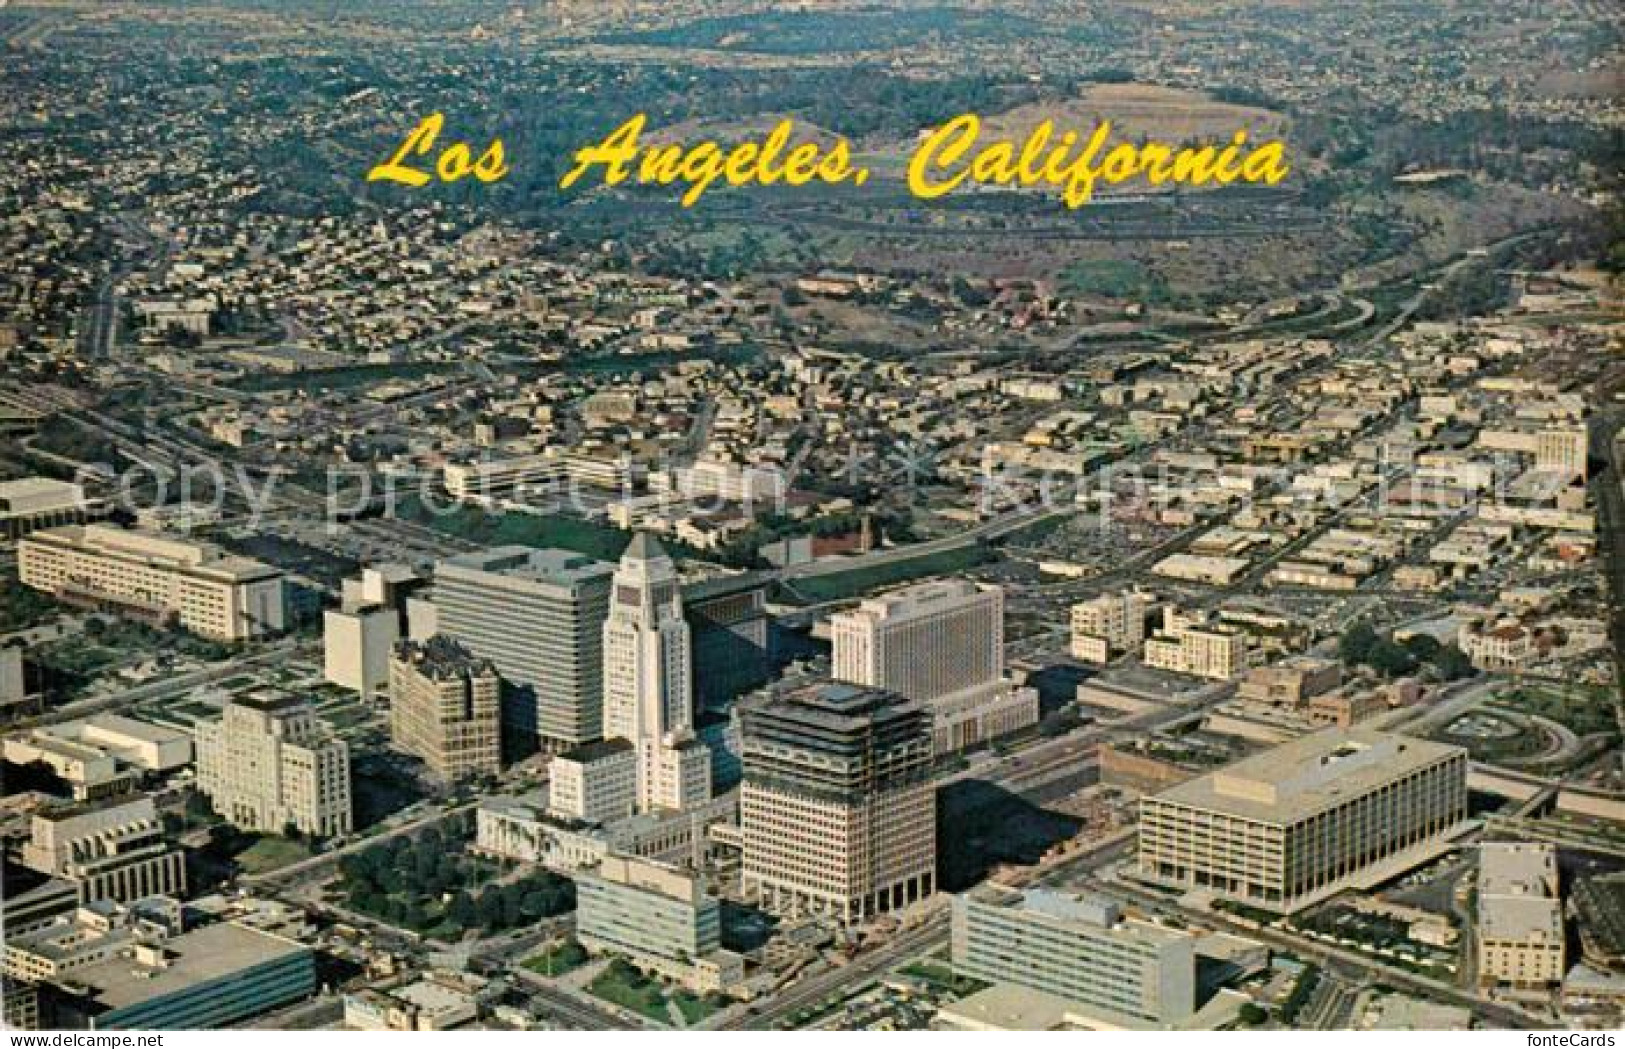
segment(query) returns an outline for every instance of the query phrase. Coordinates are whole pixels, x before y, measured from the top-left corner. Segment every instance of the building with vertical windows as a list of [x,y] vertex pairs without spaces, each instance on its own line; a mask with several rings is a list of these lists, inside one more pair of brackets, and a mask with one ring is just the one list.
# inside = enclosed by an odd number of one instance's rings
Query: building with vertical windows
[[1212,773],[1182,783],[1141,800],[1138,865],[1141,877],[1164,884],[1207,891],[1218,897],[1277,912],[1294,912],[1346,889],[1366,887],[1392,877],[1434,856],[1461,828],[1467,816],[1467,752],[1462,748],[1364,729],[1335,728],[1302,737]]
[[695,735],[690,630],[685,617],[675,563],[651,536],[640,532],[630,543],[614,573],[610,609],[603,627],[603,736],[630,742],[637,757],[637,808],[641,813],[658,809],[684,810],[711,800],[711,755]]
[[1049,994],[1125,1026],[1176,1025],[1189,1018],[1197,1008],[1196,939],[1192,934],[1125,917],[1111,900],[1036,889],[1020,891],[990,883],[954,898],[951,923],[952,963],[957,974],[997,984],[1008,984]]
[[1565,934],[1556,847],[1546,843],[1485,843],[1480,846],[1480,865],[1477,889],[1478,933],[1478,978],[1482,985],[1508,984],[1526,988],[1546,987],[1561,982],[1565,974]]
[[365,567],[359,578],[343,580],[341,607],[324,611],[324,676],[327,681],[358,693],[367,702],[384,696],[388,689],[390,660],[395,644],[406,634],[408,625],[406,610],[408,599],[427,582],[409,566],[394,563]]
[[492,663],[476,658],[457,642],[439,634],[425,642],[402,641],[391,660],[389,684],[391,737],[394,748],[421,758],[434,778],[447,782],[480,775],[495,774],[501,770],[500,710],[502,682]]
[[841,683],[801,682],[745,700],[741,710],[743,776],[740,805],[744,890],[757,896],[765,910],[784,915],[819,915],[850,925],[911,904],[932,894],[936,879],[936,820],[931,721],[923,707],[886,692]]
[[831,616],[834,677],[842,681],[890,691],[906,699],[922,701],[932,719],[934,744],[939,754],[962,750],[1035,725],[1040,717],[1037,690],[1020,686],[1005,677],[1002,589],[978,586],[970,581],[943,579],[911,586],[863,602],[856,610]]
[[634,815],[637,803],[638,754],[632,744],[625,739],[618,738],[587,744],[555,756],[549,764],[549,812],[560,818],[595,824],[605,824]]
[[284,694],[262,694],[236,698],[226,705],[219,720],[199,723],[197,731],[197,785],[221,816],[241,829],[279,834],[290,826],[303,833],[327,836],[347,835],[353,828],[349,747],[318,720],[308,699]]
[[980,588],[970,581],[947,579],[919,584],[863,601],[855,610],[831,616],[833,676],[841,681],[883,689],[910,700],[930,700],[1001,678],[1004,672],[1003,596],[999,587]]
[[308,947],[282,937],[234,923],[218,923],[163,940],[134,944],[114,957],[74,971],[66,982],[47,988],[52,1026],[64,1029],[117,1030],[189,1030],[221,1028],[311,996],[316,990],[315,953]]
[[[24,865],[38,872],[68,881],[74,888],[79,905],[105,901],[127,902],[156,895],[185,896],[186,872],[184,853],[167,839],[153,799],[145,794],[45,808],[32,816],[29,839],[20,854]],[[8,901],[8,918],[15,920]]]
[[159,626],[175,625],[205,637],[235,641],[281,632],[286,624],[283,572],[269,565],[228,554],[208,545],[142,531],[130,531],[107,525],[87,524],[32,531],[17,546],[20,582],[77,607],[115,612]]
[[473,655],[490,660],[510,687],[503,704],[502,721],[508,744],[515,756],[542,750],[556,753],[603,737],[602,632],[609,601],[611,566],[569,551],[508,546],[451,558],[436,565],[433,601],[438,631],[466,646]]
[[702,879],[666,864],[611,853],[594,868],[574,874],[577,890],[576,933],[581,944],[592,952],[620,954],[637,967],[680,981],[697,992],[721,991],[738,982],[744,972],[741,958],[721,949],[721,908],[719,900],[707,892]]
[[1144,642],[1143,659],[1146,666],[1216,680],[1230,680],[1243,672],[1248,666],[1248,634],[1229,624],[1206,621],[1170,606],[1164,610],[1164,628]]
[[1150,607],[1150,597],[1138,591],[1128,590],[1118,593],[1104,594],[1072,606],[1070,613],[1070,652],[1076,658],[1097,663],[1106,663],[1114,653],[1127,652],[1138,653],[1144,645],[1146,617]]

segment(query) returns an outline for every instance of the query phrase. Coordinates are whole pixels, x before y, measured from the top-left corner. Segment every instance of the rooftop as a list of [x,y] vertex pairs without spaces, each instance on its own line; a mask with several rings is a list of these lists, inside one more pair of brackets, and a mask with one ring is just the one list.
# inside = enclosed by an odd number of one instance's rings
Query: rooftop
[[1167,789],[1155,797],[1175,804],[1266,822],[1294,822],[1428,766],[1466,752],[1462,748],[1359,728],[1333,728],[1293,740],[1227,767]]
[[208,925],[164,942],[163,949],[165,964],[159,967],[143,964],[133,957],[123,956],[73,971],[66,981],[85,987],[99,1003],[111,1011],[184,990],[193,985],[221,978],[248,968],[299,954],[309,954],[311,949],[288,939],[232,923]]
[[562,588],[570,588],[599,579],[608,579],[613,571],[613,566],[572,551],[551,548],[541,549],[515,545],[508,545],[455,556],[438,562],[435,569],[436,578],[466,578],[474,574],[494,575],[508,579],[542,584]]

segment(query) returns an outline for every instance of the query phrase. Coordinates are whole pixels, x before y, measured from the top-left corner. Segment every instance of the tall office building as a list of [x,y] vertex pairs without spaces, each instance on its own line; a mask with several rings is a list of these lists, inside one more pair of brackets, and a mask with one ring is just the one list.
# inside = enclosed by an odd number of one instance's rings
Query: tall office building
[[1152,881],[1211,892],[1216,896],[1278,912],[1297,911],[1345,889],[1367,887],[1421,863],[1445,846],[1467,816],[1467,752],[1460,748],[1371,730],[1338,728],[1311,734],[1141,800],[1138,871]]
[[308,700],[291,695],[272,695],[239,697],[226,705],[219,720],[200,723],[197,730],[197,785],[224,819],[246,830],[281,833],[290,825],[301,832],[329,836],[348,834],[353,828],[349,748],[318,720]]
[[357,692],[364,701],[381,697],[388,689],[390,658],[395,645],[407,632],[406,602],[426,582],[409,565],[383,564],[364,568],[359,578],[343,580],[341,607],[324,611],[324,677],[329,682]]
[[73,884],[79,905],[105,900],[125,902],[156,895],[183,896],[187,888],[184,853],[168,841],[152,797],[142,795],[87,804],[75,804],[42,810],[32,817],[29,841],[22,850],[23,865]]
[[391,660],[389,685],[391,738],[395,748],[423,759],[433,777],[446,781],[501,771],[500,707],[502,683],[492,663],[473,657],[463,645],[441,635],[423,642],[402,641]]
[[508,546],[446,559],[436,566],[433,602],[439,632],[463,644],[476,656],[491,660],[510,687],[503,704],[503,729],[514,755],[529,754],[539,747],[551,753],[566,750],[603,737],[602,628],[608,605],[612,567],[572,552]]
[[651,536],[641,533],[633,538],[614,574],[610,610],[603,627],[603,727],[605,738],[628,740],[637,754],[637,808],[641,811],[690,808],[711,798],[710,755],[695,735],[689,626],[684,618],[679,582],[674,562]]
[[831,616],[834,678],[891,692],[907,699],[924,701],[933,723],[934,746],[939,754],[962,750],[1035,725],[1040,717],[1037,690],[1018,686],[1004,675],[1003,594],[998,586],[982,588],[966,580],[938,580],[912,586],[863,602],[856,610]]
[[73,525],[35,531],[23,538],[17,550],[20,582],[78,607],[109,610],[161,626],[176,625],[202,636],[234,641],[280,632],[286,626],[283,572],[269,565],[228,554],[205,544],[99,524]]
[[924,710],[889,693],[839,683],[809,682],[772,691],[741,706],[744,775],[740,799],[744,886],[772,913],[827,916],[845,924],[858,923],[930,896],[936,880],[936,822],[930,719]]
[[1196,938],[1189,933],[1123,917],[1112,900],[1033,889],[1023,892],[990,883],[954,898],[951,927],[952,959],[955,973],[994,983],[1004,983],[1050,994],[1098,1015],[1100,1020],[1123,1026],[1178,1024],[1196,1010]]
[[1002,678],[1004,671],[1003,593],[998,587],[981,588],[966,580],[940,580],[924,583],[863,601],[856,610],[831,616],[834,678],[850,683],[884,689],[911,700],[930,700]]

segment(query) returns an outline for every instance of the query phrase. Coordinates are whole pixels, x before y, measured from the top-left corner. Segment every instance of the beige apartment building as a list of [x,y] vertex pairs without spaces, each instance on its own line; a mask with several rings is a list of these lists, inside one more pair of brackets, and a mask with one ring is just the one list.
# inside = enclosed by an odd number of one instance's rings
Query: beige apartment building
[[1560,982],[1565,974],[1565,937],[1556,850],[1552,845],[1528,843],[1486,843],[1480,846],[1480,868],[1478,880],[1478,979],[1482,985],[1508,984],[1529,988],[1543,987]]
[[1214,680],[1227,681],[1242,673],[1247,667],[1248,635],[1232,626],[1195,620],[1171,607],[1165,611],[1164,629],[1145,642],[1143,660],[1147,666]]
[[886,692],[843,684],[815,682],[791,686],[743,710],[744,774],[740,798],[743,855],[742,886],[769,912],[794,916],[822,916],[843,924],[855,924],[924,899],[934,891],[936,878],[936,820],[930,721],[925,711]]
[[1140,802],[1139,875],[1157,883],[1210,892],[1215,896],[1277,912],[1294,912],[1348,888],[1362,888],[1400,873],[1436,854],[1465,822],[1467,809],[1467,752],[1461,748],[1363,729],[1333,729],[1311,734],[1145,798]]
[[308,700],[290,695],[271,694],[240,697],[227,704],[219,720],[200,723],[197,732],[197,784],[223,818],[243,829],[281,834],[289,825],[302,832],[330,836],[347,835],[353,828],[349,748],[317,719]]
[[1106,663],[1115,652],[1139,652],[1144,644],[1146,616],[1151,604],[1149,596],[1136,591],[1105,594],[1071,607],[1071,654],[1076,658],[1097,663]]
[[24,584],[74,606],[117,612],[160,626],[176,625],[203,636],[231,641],[278,633],[286,627],[282,572],[277,568],[245,558],[233,556],[207,545],[149,533],[93,524],[44,529],[25,536],[18,545],[19,577]]
[[425,642],[400,642],[389,665],[390,724],[393,747],[423,760],[434,778],[449,782],[476,775],[495,774],[501,770],[501,679],[491,661],[475,659],[465,647],[439,634]]

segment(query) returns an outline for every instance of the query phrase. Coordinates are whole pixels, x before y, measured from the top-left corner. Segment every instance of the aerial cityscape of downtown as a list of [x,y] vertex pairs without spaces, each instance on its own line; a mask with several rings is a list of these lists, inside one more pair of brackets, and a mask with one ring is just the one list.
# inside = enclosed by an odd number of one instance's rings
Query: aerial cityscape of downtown
[[1601,0],[14,0],[0,3],[0,972],[6,1044],[163,1046],[163,1041],[33,1042],[14,1032],[411,1031],[465,1041],[505,1032],[1002,1032],[1519,1032],[1524,1045],[1610,1045],[1625,1022],[1625,12]]

